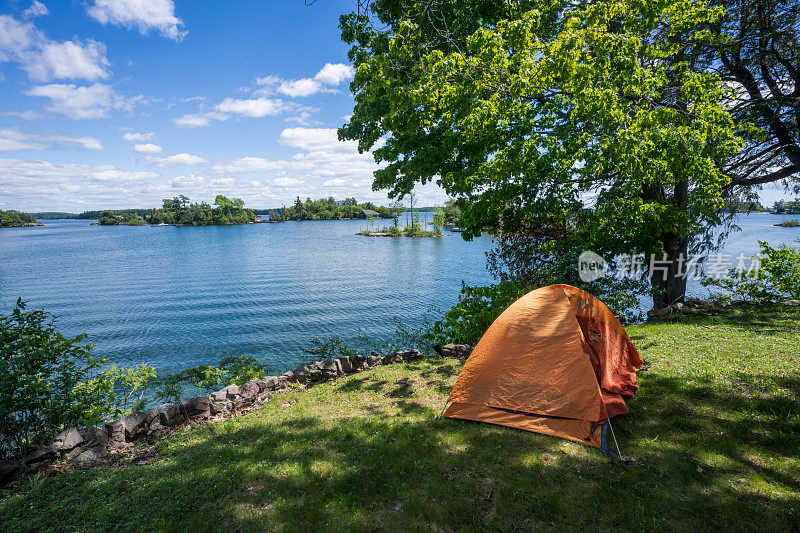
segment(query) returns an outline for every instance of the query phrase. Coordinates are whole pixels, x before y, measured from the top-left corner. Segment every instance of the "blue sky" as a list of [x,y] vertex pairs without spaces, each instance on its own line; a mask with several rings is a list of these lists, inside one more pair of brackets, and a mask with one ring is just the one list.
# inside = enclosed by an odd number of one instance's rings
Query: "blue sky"
[[[289,204],[296,198],[331,196],[386,203],[385,193],[371,191],[372,172],[377,168],[370,154],[358,154],[353,142],[338,143],[335,130],[346,120],[354,104],[347,85],[354,75],[339,37],[338,16],[353,9],[355,0],[319,0],[309,7],[301,0],[238,0],[226,2],[206,0],[10,0],[0,3],[0,209],[77,211],[106,208],[159,206],[163,198],[184,194],[195,200],[213,201],[217,193],[243,198],[250,207],[265,208]],[[441,204],[447,197],[433,185],[418,188],[421,205]],[[769,203],[786,195],[774,188],[762,191],[762,198]]]
[[[338,143],[335,131],[351,112],[353,100],[347,88],[353,74],[338,29],[338,16],[353,9],[353,0],[321,0],[307,7],[302,0],[262,1],[82,0],[8,1],[0,9],[0,207],[36,211],[160,206],[161,199],[182,193],[196,200],[211,200],[219,193],[243,198],[252,207],[265,208],[291,203],[295,197],[349,197],[386,203],[386,195],[371,191],[371,174],[376,167],[370,154],[358,154],[353,143]],[[424,203],[442,202],[446,197],[434,187],[422,187],[420,196]]]

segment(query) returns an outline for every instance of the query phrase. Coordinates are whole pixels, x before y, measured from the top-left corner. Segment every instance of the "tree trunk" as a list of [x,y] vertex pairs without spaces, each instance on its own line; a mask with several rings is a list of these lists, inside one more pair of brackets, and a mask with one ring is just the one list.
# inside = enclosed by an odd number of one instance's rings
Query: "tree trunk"
[[666,261],[659,261],[663,258],[655,258],[655,268],[650,272],[652,285],[655,290],[653,297],[654,309],[659,309],[675,303],[681,303],[685,300],[686,284],[686,266],[688,243],[688,238],[669,234],[662,237],[666,253]]

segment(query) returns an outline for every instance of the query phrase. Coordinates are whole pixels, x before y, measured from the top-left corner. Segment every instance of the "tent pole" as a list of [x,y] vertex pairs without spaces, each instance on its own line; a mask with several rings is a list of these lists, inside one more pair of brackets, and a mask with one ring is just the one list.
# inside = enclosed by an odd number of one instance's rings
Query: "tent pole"
[[609,427],[611,430],[612,436],[614,440],[616,448],[618,452],[618,456],[622,462],[623,458],[616,439],[614,432],[613,427],[611,423],[611,419],[609,417],[608,421]]
[[436,418],[437,419],[442,417],[446,409],[447,405],[447,403],[449,402],[445,401],[444,405],[440,413]]

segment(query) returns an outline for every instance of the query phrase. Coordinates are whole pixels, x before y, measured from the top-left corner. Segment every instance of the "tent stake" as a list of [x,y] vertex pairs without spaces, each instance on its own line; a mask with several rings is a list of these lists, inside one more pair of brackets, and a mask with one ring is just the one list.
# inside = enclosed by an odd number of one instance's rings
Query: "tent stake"
[[608,422],[609,426],[611,430],[612,436],[614,440],[616,449],[617,449],[620,460],[622,462],[623,458],[616,439],[614,432],[613,427],[611,423],[611,419],[609,417]]

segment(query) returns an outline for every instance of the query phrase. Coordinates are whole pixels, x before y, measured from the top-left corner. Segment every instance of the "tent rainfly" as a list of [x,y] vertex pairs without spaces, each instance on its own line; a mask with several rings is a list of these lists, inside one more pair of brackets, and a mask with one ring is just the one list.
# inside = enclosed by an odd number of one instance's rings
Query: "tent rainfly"
[[552,285],[532,291],[509,306],[491,325],[468,358],[448,399],[449,406],[444,413],[445,417],[491,423],[555,436],[598,447],[612,456],[607,437],[610,418],[629,412],[625,402],[637,390],[636,375],[642,364],[640,356],[621,324],[614,315],[600,300],[580,289],[567,285]]

